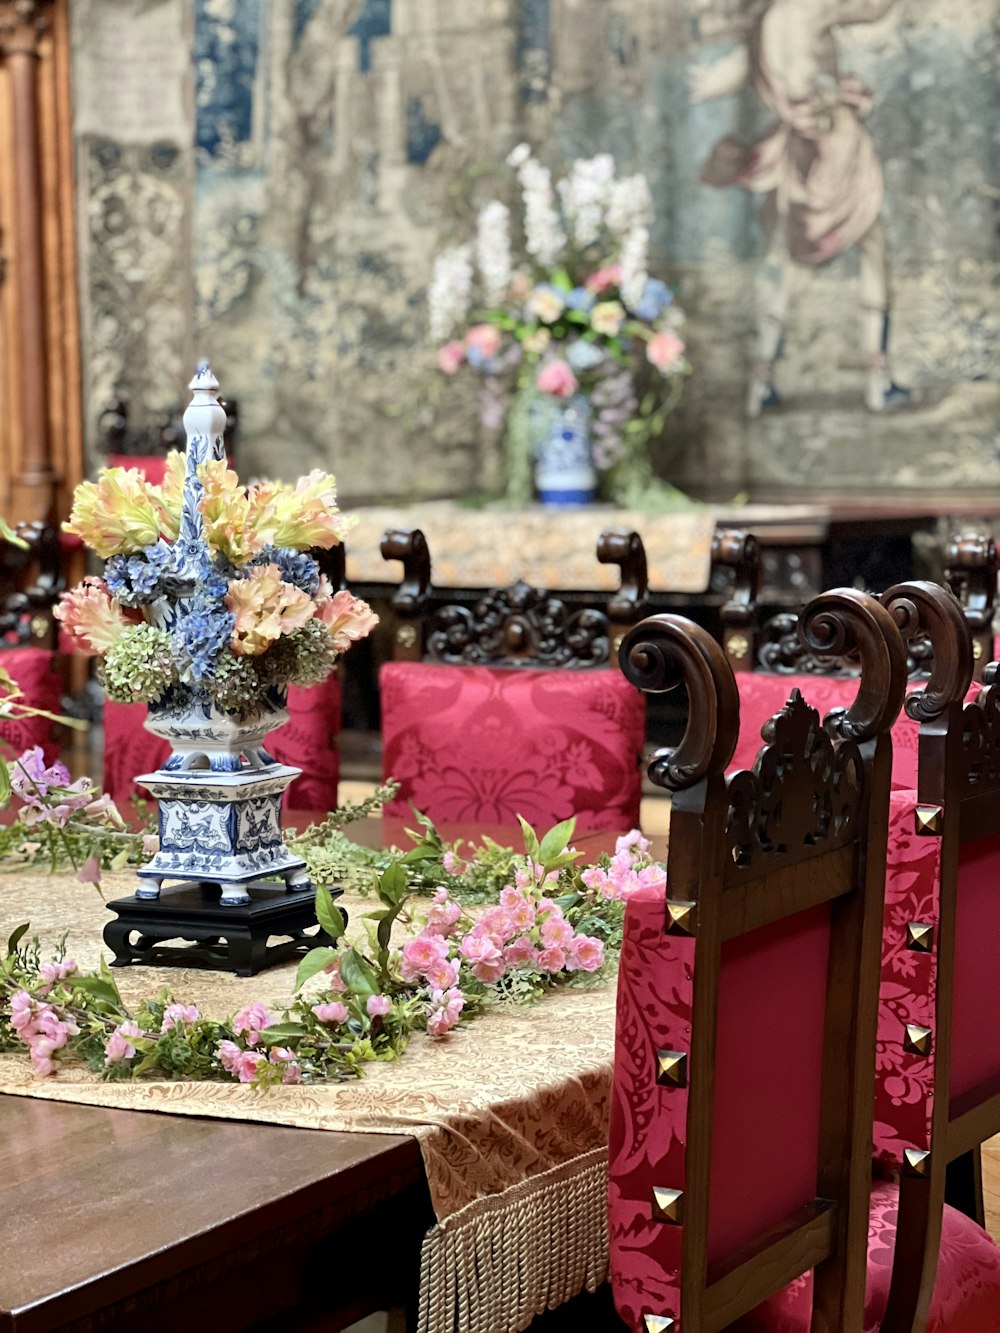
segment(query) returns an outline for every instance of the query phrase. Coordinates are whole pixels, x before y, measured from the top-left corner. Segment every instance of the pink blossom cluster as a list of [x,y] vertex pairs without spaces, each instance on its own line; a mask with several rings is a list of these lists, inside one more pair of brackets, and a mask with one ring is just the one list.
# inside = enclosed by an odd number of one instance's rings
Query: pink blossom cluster
[[608,867],[594,866],[584,871],[581,877],[583,882],[589,889],[597,891],[606,899],[625,899],[640,888],[666,888],[666,872],[664,867],[650,858],[650,843],[638,830],[634,829],[618,839]]
[[116,1027],[105,1044],[105,1066],[131,1059],[136,1053],[136,1047],[129,1039],[143,1035],[140,1028],[132,1020],[127,1020]]
[[428,1035],[437,1038],[444,1036],[457,1024],[465,1002],[465,998],[461,990],[456,987],[451,987],[446,990],[436,989],[431,992],[427,1023]]
[[39,988],[39,994],[46,994],[57,984],[78,973],[78,965],[74,959],[65,959],[60,962],[50,962],[42,964],[39,970],[39,976],[45,984]]
[[196,1022],[200,1016],[198,1008],[193,1005],[184,1005],[175,1003],[166,1007],[161,1025],[161,1032],[165,1032],[184,1025]]
[[269,1065],[282,1067],[281,1081],[286,1084],[298,1084],[302,1082],[302,1071],[294,1052],[290,1048],[274,1046],[267,1055],[260,1051],[242,1049],[236,1042],[224,1040],[216,1047],[216,1056],[223,1069],[242,1084],[260,1081],[261,1069]]
[[233,1031],[238,1036],[243,1035],[246,1044],[252,1047],[260,1045],[261,1039],[261,1031],[274,1025],[276,1019],[262,1003],[255,1002],[234,1016],[233,1023]]
[[62,1014],[52,1005],[45,1001],[35,1000],[25,990],[19,990],[12,995],[10,1022],[18,1036],[28,1047],[31,1061],[36,1073],[43,1076],[56,1073],[55,1053],[66,1045],[69,1037],[79,1034],[79,1028],[72,1018]]

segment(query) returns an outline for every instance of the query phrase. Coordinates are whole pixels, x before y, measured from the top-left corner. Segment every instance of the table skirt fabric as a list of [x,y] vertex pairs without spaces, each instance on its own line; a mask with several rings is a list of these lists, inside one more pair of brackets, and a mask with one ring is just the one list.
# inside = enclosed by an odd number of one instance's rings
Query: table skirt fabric
[[[566,988],[531,1006],[504,1009],[439,1042],[417,1033],[401,1061],[366,1065],[364,1077],[353,1082],[263,1089],[229,1082],[106,1082],[77,1067],[47,1078],[35,1077],[25,1053],[0,1054],[0,1092],[123,1109],[264,1122],[315,1129],[412,1134],[419,1139],[437,1222],[423,1245],[420,1328],[426,1333],[445,1327],[461,1333],[516,1331],[537,1314],[601,1283],[607,1275],[606,1152],[615,1002],[613,982],[586,990]],[[9,873],[0,878],[6,933],[23,920],[51,948],[67,931],[66,951],[85,969],[96,967],[107,911],[95,892],[69,875]],[[196,1004],[203,1015],[226,1017],[256,999],[276,1009],[292,999],[296,964],[289,962],[247,980],[195,969],[135,967],[118,970],[115,976],[127,1005],[168,987],[179,1002]],[[130,876],[108,876],[103,887],[110,899],[132,890]],[[343,900],[356,924],[373,903],[347,894]]]

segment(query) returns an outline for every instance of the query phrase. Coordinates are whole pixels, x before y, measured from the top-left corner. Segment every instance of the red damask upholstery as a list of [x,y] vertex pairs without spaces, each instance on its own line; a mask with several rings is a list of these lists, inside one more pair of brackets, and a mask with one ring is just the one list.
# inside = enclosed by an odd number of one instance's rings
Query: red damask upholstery
[[399,795],[386,809],[387,815],[410,815],[410,802],[434,820],[469,821],[516,826],[519,813],[535,828],[546,828],[575,813],[578,829],[638,827],[641,789],[640,757],[645,733],[645,699],[615,670],[508,669],[394,661],[380,668],[384,775],[402,783]]
[[[976,1223],[950,1206],[945,1206],[938,1268],[926,1333],[982,1333],[1000,1328],[1000,1249]],[[864,1333],[878,1333],[888,1300],[898,1217],[898,1187],[881,1181],[873,1188],[869,1218],[868,1261]],[[812,1275],[807,1273],[733,1326],[742,1333],[810,1333]]]
[[[284,798],[285,809],[327,811],[337,807],[339,778],[339,752],[337,745],[341,717],[342,689],[339,678],[331,676],[326,682],[306,688],[290,686],[288,693],[289,720],[269,736],[266,747],[277,760],[302,769],[302,775],[292,782]],[[103,788],[123,809],[134,795],[145,796],[145,791],[135,786],[135,776],[158,768],[170,754],[170,745],[145,729],[146,707],[140,704],[117,704],[106,700],[104,711],[104,769]]]
[[[32,647],[0,650],[0,664],[23,691],[24,702],[57,714],[61,711],[61,680],[54,668],[55,655],[51,650]],[[58,758],[58,747],[54,739],[53,723],[44,718],[21,719],[3,719],[0,723],[0,740],[8,757],[22,754],[26,750],[41,745],[48,764]]]

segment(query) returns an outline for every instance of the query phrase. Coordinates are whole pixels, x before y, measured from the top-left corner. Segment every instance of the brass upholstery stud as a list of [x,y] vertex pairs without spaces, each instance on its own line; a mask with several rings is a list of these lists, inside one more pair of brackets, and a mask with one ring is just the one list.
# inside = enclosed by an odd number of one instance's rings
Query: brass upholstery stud
[[915,922],[908,922],[906,928],[906,946],[908,950],[920,952],[932,952],[934,939],[934,928],[931,923]]
[[668,1050],[657,1050],[656,1055],[657,1072],[656,1077],[657,1085],[682,1088],[687,1086],[687,1053]]
[[916,1176],[925,1177],[929,1174],[930,1166],[930,1151],[911,1148],[906,1148],[904,1152],[905,1167],[909,1173]]
[[680,1224],[682,1219],[682,1207],[683,1191],[663,1187],[653,1186],[652,1193],[652,1220],[675,1225]]
[[728,654],[732,657],[738,660],[743,660],[749,655],[750,647],[749,640],[743,634],[733,634],[725,641],[725,647]]
[[903,1044],[904,1050],[925,1056],[930,1054],[932,1042],[932,1028],[915,1024],[906,1024]]
[[984,647],[982,641],[976,638],[973,642],[973,654],[974,660],[978,661],[981,660],[984,655]]
[[923,836],[940,834],[943,826],[943,812],[940,806],[931,806],[917,805],[915,812],[915,833]]
[[398,644],[405,648],[411,647],[416,643],[417,637],[417,631],[415,627],[411,625],[402,625],[397,629],[396,638]]
[[694,936],[696,932],[696,902],[682,900],[667,900],[666,905],[667,912],[666,933],[670,935]]

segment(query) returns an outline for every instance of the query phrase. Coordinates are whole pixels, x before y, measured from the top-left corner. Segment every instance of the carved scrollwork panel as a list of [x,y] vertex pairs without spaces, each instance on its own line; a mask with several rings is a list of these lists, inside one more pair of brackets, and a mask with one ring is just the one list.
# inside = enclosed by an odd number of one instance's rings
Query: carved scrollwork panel
[[[1000,787],[1000,684],[989,682],[989,687],[963,709],[962,758],[961,775],[969,791],[979,792]],[[996,664],[991,664],[986,671],[996,676]]]
[[427,659],[450,664],[561,667],[590,667],[606,665],[609,659],[609,619],[602,613],[591,609],[573,610],[561,600],[522,582],[507,588],[490,590],[471,609],[452,604],[438,609],[430,619],[426,644]]
[[792,862],[851,842],[859,836],[864,790],[865,766],[857,745],[851,741],[836,741],[824,727],[817,711],[794,688],[785,707],[763,729],[764,744],[752,771],[737,772],[728,781],[729,811],[726,837],[734,877],[752,872],[765,856],[787,855]]

